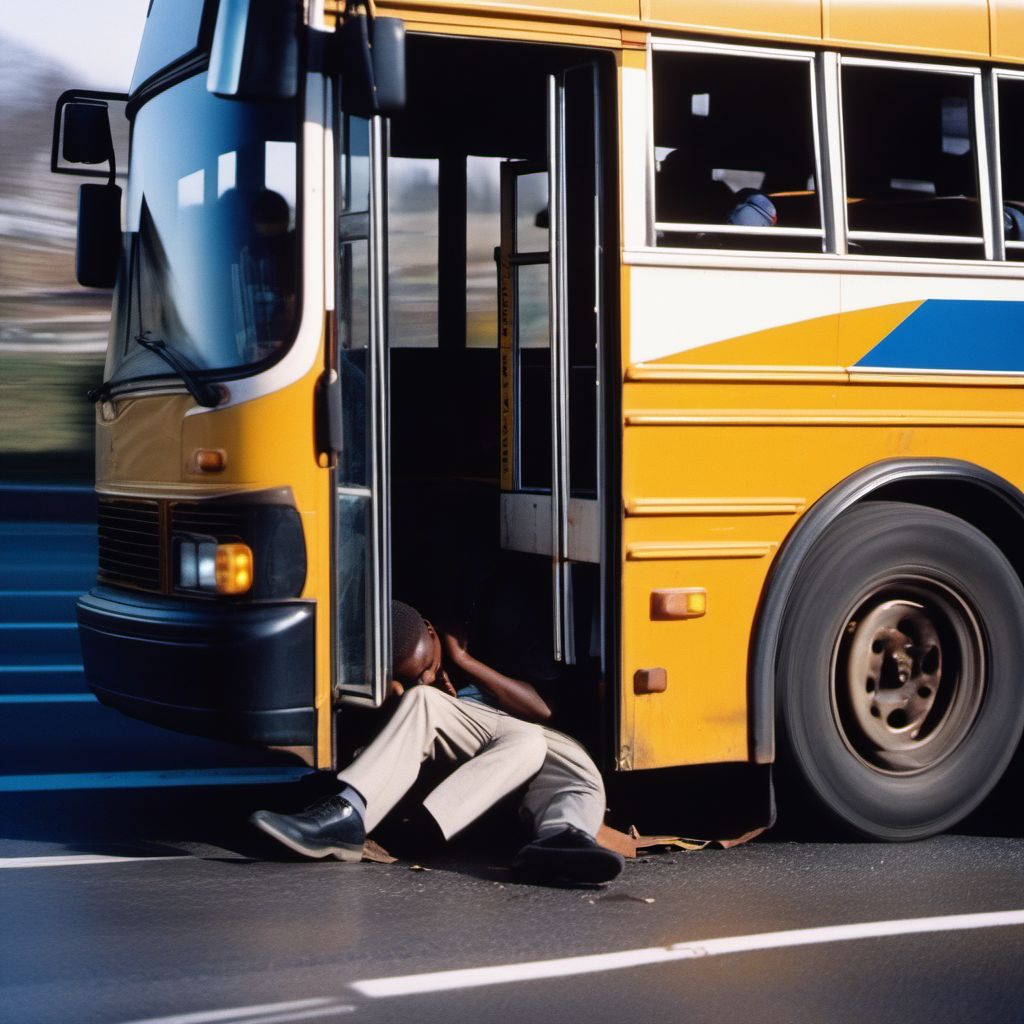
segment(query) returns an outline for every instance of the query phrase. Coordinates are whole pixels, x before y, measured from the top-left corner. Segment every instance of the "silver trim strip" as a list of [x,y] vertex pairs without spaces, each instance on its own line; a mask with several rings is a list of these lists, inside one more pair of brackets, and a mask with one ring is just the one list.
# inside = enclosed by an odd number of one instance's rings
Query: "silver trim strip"
[[390,680],[391,646],[390,622],[391,584],[390,564],[388,368],[387,297],[387,213],[385,123],[378,115],[370,121],[371,170],[369,192],[370,235],[369,244],[370,266],[370,405],[373,436],[371,452],[371,509],[373,536],[369,552],[371,591],[374,595],[372,657],[371,662],[373,699],[376,704],[382,703]]
[[564,87],[561,79],[550,75],[548,82],[548,142],[551,263],[549,270],[549,327],[551,370],[551,457],[552,479],[551,528],[552,536],[553,652],[554,660],[571,663],[571,632],[566,630],[567,596],[566,576],[568,552],[568,460],[567,371],[566,249],[564,239],[566,212]]
[[984,79],[985,107],[985,118],[990,147],[991,163],[990,174],[992,183],[991,206],[993,221],[993,258],[999,260],[1008,259],[1006,249],[1023,243],[1007,242],[1004,231],[1001,147],[999,106],[999,79],[1005,77],[1024,80],[1024,74],[1007,75],[995,69],[989,69]]
[[796,61],[813,61],[815,54],[810,50],[793,50],[776,48],[679,39],[668,37],[651,37],[650,44],[652,50],[691,52],[738,56],[742,57],[778,59]]
[[985,242],[983,236],[967,236],[921,233],[852,230],[847,234],[851,240],[899,241],[914,242],[937,242],[943,244],[966,243],[972,243],[976,244]]
[[654,223],[656,230],[672,232],[698,232],[718,234],[778,236],[795,237],[812,237],[823,238],[826,232],[820,228],[804,228],[777,226],[753,226],[725,224],[702,223],[658,222]]
[[1019,264],[999,263],[991,261],[909,257],[892,257],[822,254],[770,253],[763,255],[742,250],[715,250],[660,247],[656,249],[627,250],[622,253],[622,264],[629,266],[649,266],[705,268],[728,270],[761,270],[796,271],[821,274],[886,274],[904,277],[930,276],[966,278],[1024,280],[1024,271]]

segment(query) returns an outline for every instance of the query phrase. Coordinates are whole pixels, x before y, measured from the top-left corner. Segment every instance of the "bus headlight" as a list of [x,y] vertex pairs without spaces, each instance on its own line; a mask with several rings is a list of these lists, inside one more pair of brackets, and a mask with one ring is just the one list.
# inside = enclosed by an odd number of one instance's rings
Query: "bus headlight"
[[219,543],[213,538],[177,535],[175,539],[177,558],[176,589],[211,594],[237,595],[249,592],[253,585],[253,554],[248,545],[241,543]]

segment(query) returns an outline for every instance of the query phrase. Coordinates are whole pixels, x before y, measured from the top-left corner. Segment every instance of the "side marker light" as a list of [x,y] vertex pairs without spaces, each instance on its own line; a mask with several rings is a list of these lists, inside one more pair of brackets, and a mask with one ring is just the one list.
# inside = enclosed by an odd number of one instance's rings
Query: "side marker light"
[[227,454],[223,449],[197,449],[193,454],[194,465],[197,471],[207,473],[221,472],[226,468]]
[[707,613],[707,591],[703,588],[679,588],[652,590],[650,598],[650,617],[652,621],[680,620],[701,617]]

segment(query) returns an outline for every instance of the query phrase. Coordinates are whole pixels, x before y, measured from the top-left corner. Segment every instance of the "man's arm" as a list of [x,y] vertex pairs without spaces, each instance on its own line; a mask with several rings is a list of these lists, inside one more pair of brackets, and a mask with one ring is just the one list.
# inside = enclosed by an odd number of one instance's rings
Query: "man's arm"
[[551,709],[532,685],[524,681],[512,678],[492,668],[470,654],[460,640],[451,634],[445,632],[443,639],[445,653],[449,661],[495,698],[503,710],[523,720],[541,723],[547,722],[551,717]]

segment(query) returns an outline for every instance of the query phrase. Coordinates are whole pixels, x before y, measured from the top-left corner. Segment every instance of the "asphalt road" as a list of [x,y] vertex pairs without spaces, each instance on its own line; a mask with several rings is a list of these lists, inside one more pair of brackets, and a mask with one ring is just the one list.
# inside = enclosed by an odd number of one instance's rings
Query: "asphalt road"
[[438,857],[412,854],[401,832],[384,839],[401,860],[392,865],[313,863],[296,859],[245,824],[252,808],[298,808],[315,794],[292,770],[234,747],[197,741],[133,722],[95,703],[85,690],[72,625],[73,597],[90,583],[95,552],[94,529],[23,504],[0,523],[0,1022],[15,1024],[275,1024],[296,1021],[442,1022],[679,1021],[1019,1022],[1024,1020],[1024,835],[1019,800],[1021,768],[958,834],[901,846],[788,839],[777,831],[737,849],[658,853],[629,864],[623,877],[605,888],[577,890],[526,887],[510,883],[505,868],[516,841],[496,817]]
[[[624,877],[602,889],[547,889],[512,884],[505,873],[508,848],[480,836],[414,868],[409,858],[390,865],[298,861],[244,825],[246,813],[259,803],[288,807],[295,789],[257,790],[0,795],[6,839],[0,842],[0,1020],[14,1024],[77,1024],[332,1021],[398,1022],[694,1021],[1007,1022],[1024,1020],[1024,840],[1021,835],[958,835],[898,846],[761,839],[736,850],[654,854],[628,865]],[[763,948],[779,939],[714,944],[708,940],[867,922],[898,922],[888,929],[924,928],[918,933],[888,935],[788,935],[782,948]],[[905,924],[912,919],[1018,911],[1011,925],[998,918]],[[452,977],[447,971],[510,966],[512,972]],[[612,963],[577,958],[639,950]],[[410,975],[412,993],[396,995],[394,979]],[[86,856],[89,863],[45,860]]]

